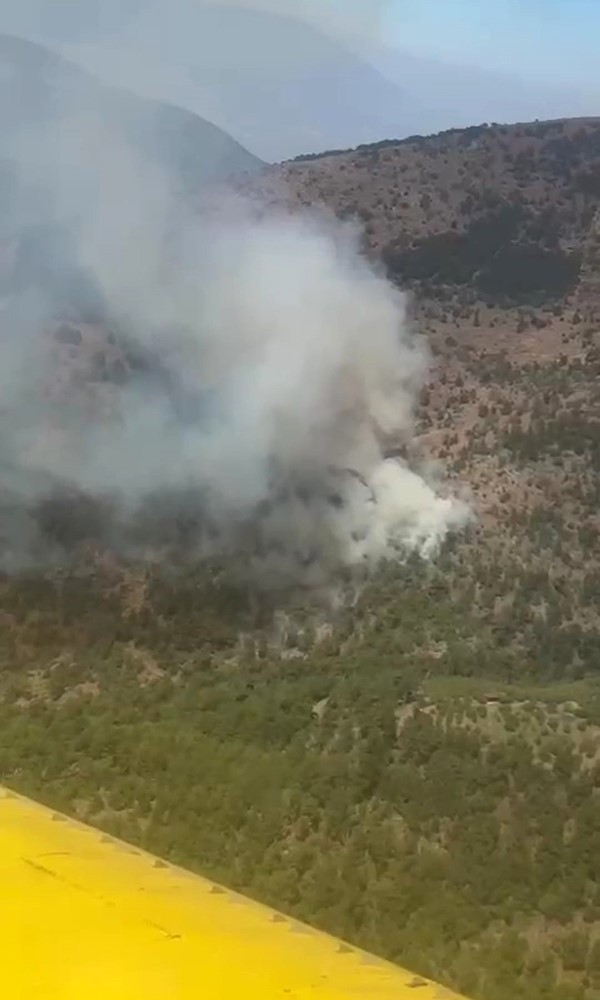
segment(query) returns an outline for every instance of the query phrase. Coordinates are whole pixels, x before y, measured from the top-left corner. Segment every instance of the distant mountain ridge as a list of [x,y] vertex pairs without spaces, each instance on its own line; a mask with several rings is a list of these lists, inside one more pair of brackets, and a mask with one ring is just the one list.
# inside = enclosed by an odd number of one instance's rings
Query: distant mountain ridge
[[402,132],[406,122],[416,131],[420,118],[418,102],[377,71],[372,65],[306,23],[290,17],[226,5],[189,4],[184,0],[177,0],[167,21],[163,7],[150,5],[126,28],[115,31],[111,40],[65,41],[61,49],[81,65],[88,66],[105,79],[117,77],[123,85],[156,97],[162,94],[216,121],[268,160],[281,160],[301,152],[322,149],[332,144],[352,144]]
[[527,80],[526,66],[515,66],[514,75],[504,75],[475,66],[446,65],[434,58],[360,41],[353,48],[300,18],[225,2],[209,3],[199,0],[173,0],[169,8],[155,0],[100,4],[95,0],[77,0],[77,15],[69,16],[67,0],[56,0],[52,7],[61,15],[49,20],[41,0],[29,0],[13,12],[0,15],[0,25],[20,23],[20,32],[46,42],[106,81],[189,108],[219,125],[268,161],[288,159],[301,154],[436,131],[481,122],[545,119],[595,113],[594,95]]
[[[221,129],[191,112],[169,104],[152,101],[101,83],[88,73],[41,45],[11,35],[0,35],[0,76],[3,82],[0,97],[0,134],[5,156],[10,154],[11,143],[19,141],[34,128],[51,129],[47,136],[52,140],[58,127],[76,118],[88,129],[107,130],[114,140],[128,143],[140,153],[176,174],[184,184],[222,179],[233,174],[261,169],[262,162]],[[51,142],[48,151],[49,156],[54,148]]]

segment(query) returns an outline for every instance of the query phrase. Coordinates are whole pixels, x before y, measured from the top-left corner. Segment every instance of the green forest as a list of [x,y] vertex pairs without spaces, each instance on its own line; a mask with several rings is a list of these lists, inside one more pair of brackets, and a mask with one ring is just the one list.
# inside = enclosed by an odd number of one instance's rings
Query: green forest
[[[262,622],[248,595],[190,570],[170,573],[121,567],[103,575],[96,567],[3,581],[1,597],[0,780],[23,792],[244,892],[481,1000],[594,1000],[600,996],[600,669],[598,637],[572,627],[549,637],[529,611],[541,592],[552,597],[552,581],[508,565],[494,577],[460,550],[448,552],[435,568],[411,564],[390,570],[364,589],[354,604],[329,617],[316,609],[290,609]],[[510,645],[505,627],[484,613],[504,587],[515,591]]]

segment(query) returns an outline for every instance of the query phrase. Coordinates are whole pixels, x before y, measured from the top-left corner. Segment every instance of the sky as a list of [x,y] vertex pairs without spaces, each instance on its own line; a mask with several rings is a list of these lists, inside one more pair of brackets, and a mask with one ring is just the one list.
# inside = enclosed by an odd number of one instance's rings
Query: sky
[[[596,69],[598,42],[600,35],[600,0],[186,0],[190,8],[196,3],[237,4],[302,18],[358,49],[379,43],[453,63],[502,71],[543,82],[576,85],[600,84],[600,69]],[[18,26],[29,21],[29,29],[39,22],[50,23],[56,18],[71,20],[83,0],[24,0],[16,6],[12,0],[0,0],[0,13],[4,30],[10,30],[12,20]],[[86,0],[85,9],[99,8],[98,22],[115,20],[115,11],[122,9],[136,10],[149,6],[156,0]]]
[[283,15],[289,15],[309,22],[341,40],[359,43],[353,47],[360,47],[360,42],[380,42],[391,26],[395,30],[393,15],[398,12],[393,9],[397,5],[395,0],[202,0],[215,5],[232,5],[249,7]]
[[600,71],[596,66],[600,28],[600,0],[388,0],[383,16],[382,35],[388,44],[455,62],[515,73],[554,83],[582,84],[600,81]]
[[581,87],[592,86],[600,91],[600,68],[596,67],[600,33],[600,0],[209,0],[214,3],[231,2],[301,17],[352,45],[354,49],[367,48],[375,42],[452,63],[498,71],[543,83]]

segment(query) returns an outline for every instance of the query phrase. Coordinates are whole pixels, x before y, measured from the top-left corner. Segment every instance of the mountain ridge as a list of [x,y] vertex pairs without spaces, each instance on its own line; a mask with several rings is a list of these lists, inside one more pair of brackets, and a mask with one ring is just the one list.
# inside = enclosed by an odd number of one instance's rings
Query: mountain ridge
[[[575,292],[579,280],[578,259],[599,202],[600,186],[593,180],[600,163],[600,118],[587,117],[500,125],[495,123],[451,129],[429,136],[418,135],[298,157],[268,171],[248,190],[260,190],[265,198],[298,209],[307,204],[323,204],[340,216],[357,219],[363,227],[368,251],[384,260],[390,275],[405,286],[414,284],[436,294],[453,294],[475,282],[479,297],[491,294],[510,304],[544,305],[544,299]],[[543,260],[523,274],[518,275],[517,257],[539,245]],[[515,274],[495,272],[505,258],[506,268],[515,267]],[[526,282],[519,291],[516,281]]]
[[[262,162],[221,129],[192,112],[164,102],[156,102],[97,81],[92,74],[42,45],[17,36],[0,34],[0,70],[9,86],[5,87],[6,99],[0,103],[0,128],[5,142],[25,127],[54,124],[67,116],[87,116],[96,120],[98,128],[108,127],[119,139],[139,144],[142,152],[163,158],[165,165],[172,166],[182,174],[193,172],[198,180],[218,179],[231,173],[261,169]],[[169,155],[165,157],[165,147],[169,145]]]
[[[123,81],[135,89],[165,93],[225,127],[268,160],[282,160],[309,150],[346,146],[478,121],[548,118],[590,111],[594,95],[560,90],[523,78],[505,76],[475,67],[446,65],[437,60],[368,43],[353,47],[302,19],[228,4],[200,4],[177,0],[167,21],[159,4],[150,4],[112,31],[97,36],[89,27],[87,37],[69,51],[73,58],[95,65],[100,75],[122,74]],[[60,45],[59,34],[52,43]]]

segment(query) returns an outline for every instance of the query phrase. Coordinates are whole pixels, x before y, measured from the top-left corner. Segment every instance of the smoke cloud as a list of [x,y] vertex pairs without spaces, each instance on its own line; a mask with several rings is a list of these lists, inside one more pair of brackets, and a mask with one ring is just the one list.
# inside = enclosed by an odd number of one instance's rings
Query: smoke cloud
[[289,216],[221,189],[191,197],[161,162],[143,156],[102,118],[87,113],[66,87],[59,116],[12,129],[6,163],[0,269],[3,298],[0,314],[0,467],[3,502],[0,512],[0,557],[6,570],[46,558],[62,558],[90,539],[128,554],[162,559],[223,560],[258,587],[326,586],[341,575],[363,574],[416,551],[428,559],[466,516],[465,507],[397,454],[413,440],[413,409],[429,362],[424,344],[410,332],[403,295],[360,254],[360,234],[351,226],[318,213]]

